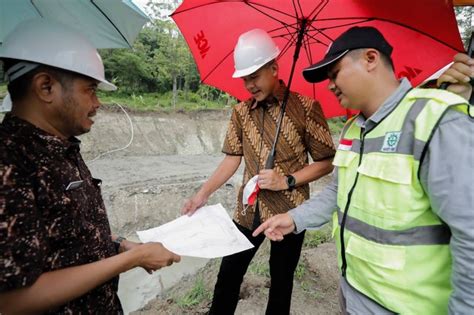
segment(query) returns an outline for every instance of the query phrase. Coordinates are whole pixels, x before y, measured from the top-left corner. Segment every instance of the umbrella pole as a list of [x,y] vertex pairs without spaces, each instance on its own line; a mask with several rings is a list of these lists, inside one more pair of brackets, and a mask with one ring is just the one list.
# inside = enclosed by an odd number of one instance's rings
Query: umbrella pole
[[304,34],[305,33],[307,20],[302,18],[299,32],[298,30],[298,35],[294,53],[292,65],[289,78],[282,103],[280,114],[275,136],[270,153],[266,161],[265,165],[265,169],[273,169],[274,165],[276,150],[275,150],[278,139],[280,133],[281,125],[285,111],[288,100],[293,76],[297,60],[298,60],[300,51],[302,45]]

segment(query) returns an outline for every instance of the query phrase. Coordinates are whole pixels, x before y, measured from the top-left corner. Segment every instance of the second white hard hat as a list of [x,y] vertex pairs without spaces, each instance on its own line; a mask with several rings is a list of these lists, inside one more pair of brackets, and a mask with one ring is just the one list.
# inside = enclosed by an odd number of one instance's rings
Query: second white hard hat
[[104,68],[102,60],[96,49],[83,35],[72,29],[64,25],[54,22],[41,19],[33,19],[19,24],[5,39],[0,47],[0,58],[9,58],[27,62],[25,64],[37,63],[71,71],[95,79],[99,82],[98,88],[105,90],[116,90],[116,86],[105,79]]
[[280,53],[280,51],[268,33],[261,29],[254,29],[241,35],[234,50],[234,61],[235,71],[232,76],[234,78],[242,77],[253,73],[270,61],[276,58]]

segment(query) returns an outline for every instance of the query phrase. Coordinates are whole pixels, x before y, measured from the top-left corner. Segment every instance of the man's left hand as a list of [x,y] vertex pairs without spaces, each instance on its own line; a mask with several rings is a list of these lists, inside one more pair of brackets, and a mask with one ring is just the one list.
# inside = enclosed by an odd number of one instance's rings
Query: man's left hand
[[474,59],[463,53],[458,53],[454,58],[454,63],[439,77],[437,81],[437,85],[440,86],[444,82],[448,82],[452,84],[446,89],[452,92],[457,94],[469,100],[472,92],[472,87],[470,83],[471,78],[474,77]]
[[261,189],[265,189],[275,191],[285,190],[289,188],[286,181],[286,177],[278,174],[274,169],[264,169],[266,170],[261,170],[258,176],[258,184]]

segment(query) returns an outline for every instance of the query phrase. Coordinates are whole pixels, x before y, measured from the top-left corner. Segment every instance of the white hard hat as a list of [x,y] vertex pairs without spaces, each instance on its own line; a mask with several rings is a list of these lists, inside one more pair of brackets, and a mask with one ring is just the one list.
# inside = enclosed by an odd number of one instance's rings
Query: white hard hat
[[268,33],[260,29],[254,29],[241,35],[234,50],[234,61],[235,71],[232,76],[234,78],[242,77],[253,73],[270,61],[274,59],[279,55],[280,51]]
[[104,90],[116,90],[116,86],[109,82],[105,79],[104,68],[102,60],[96,49],[83,35],[64,25],[59,23],[42,19],[32,19],[19,24],[5,39],[0,47],[0,58],[9,58],[23,61],[20,67],[23,71],[22,74],[10,77],[10,81],[34,69],[36,64],[41,64],[67,70],[84,75],[99,81],[98,88]]

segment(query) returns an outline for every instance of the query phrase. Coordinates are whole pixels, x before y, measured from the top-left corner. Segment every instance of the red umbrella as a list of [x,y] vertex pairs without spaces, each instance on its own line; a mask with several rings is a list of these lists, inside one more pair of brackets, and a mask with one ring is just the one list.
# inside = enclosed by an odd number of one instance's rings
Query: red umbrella
[[[303,69],[322,58],[331,42],[341,33],[354,25],[373,26],[379,29],[394,47],[393,58],[398,76],[407,76],[415,86],[451,60],[455,53],[463,49],[454,14],[452,0],[400,0],[394,1],[356,0],[185,0],[172,15],[192,51],[203,83],[214,86],[242,100],[249,96],[240,79],[231,79],[234,70],[233,57],[233,50],[239,36],[243,33],[255,28],[264,29],[272,36],[282,52],[279,58],[280,76],[295,91],[315,98],[321,101],[326,117],[345,115],[345,110],[339,106],[337,100],[326,88],[327,83],[308,84],[301,75]],[[298,45],[301,45],[301,53],[295,55]],[[291,81],[292,67],[296,73]]]

